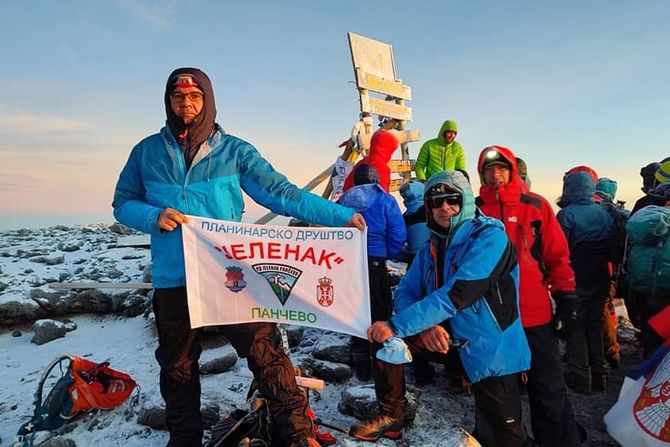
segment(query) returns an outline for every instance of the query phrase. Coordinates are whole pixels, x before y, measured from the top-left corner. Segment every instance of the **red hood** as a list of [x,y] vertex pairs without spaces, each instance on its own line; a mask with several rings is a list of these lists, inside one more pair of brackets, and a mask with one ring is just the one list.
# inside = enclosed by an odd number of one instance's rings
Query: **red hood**
[[[477,168],[480,178],[480,195],[485,200],[488,198],[495,197],[496,193],[500,193],[501,198],[510,196],[518,197],[522,192],[529,192],[528,187],[518,174],[518,167],[515,155],[510,149],[502,146],[493,145],[485,148],[480,153],[478,161]],[[510,183],[497,189],[486,185],[483,178],[483,166],[486,155],[491,150],[498,152],[511,166]],[[514,197],[510,197],[513,201]]]
[[392,132],[385,130],[380,130],[375,132],[371,139],[370,146],[370,150],[368,158],[377,158],[381,160],[385,163],[389,162],[394,151],[398,148],[399,144],[398,140]]

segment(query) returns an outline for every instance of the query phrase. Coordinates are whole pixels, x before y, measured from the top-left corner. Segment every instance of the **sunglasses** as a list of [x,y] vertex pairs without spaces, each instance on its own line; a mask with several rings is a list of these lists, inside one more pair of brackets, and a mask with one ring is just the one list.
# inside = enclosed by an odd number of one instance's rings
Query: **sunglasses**
[[461,202],[461,195],[453,193],[451,194],[446,194],[433,197],[427,199],[427,203],[429,207],[433,209],[440,208],[446,202],[450,206],[456,206],[456,205],[460,206]]

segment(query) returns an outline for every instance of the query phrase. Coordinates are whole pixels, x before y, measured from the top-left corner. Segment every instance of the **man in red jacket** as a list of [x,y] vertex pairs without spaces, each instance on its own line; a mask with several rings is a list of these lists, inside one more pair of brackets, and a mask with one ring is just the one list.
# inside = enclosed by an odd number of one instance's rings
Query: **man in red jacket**
[[[520,269],[520,310],[522,322],[531,351],[531,367],[528,377],[527,389],[530,403],[532,431],[536,441],[542,446],[575,446],[580,444],[580,434],[567,393],[559,351],[556,330],[562,328],[566,319],[574,317],[576,301],[574,272],[570,266],[568,243],[549,202],[541,196],[530,191],[519,175],[515,156],[508,148],[498,146],[484,148],[479,157],[478,166],[481,182],[480,195],[477,199],[477,204],[484,214],[501,220],[510,239],[517,249]],[[551,296],[556,301],[556,316],[552,310]]]

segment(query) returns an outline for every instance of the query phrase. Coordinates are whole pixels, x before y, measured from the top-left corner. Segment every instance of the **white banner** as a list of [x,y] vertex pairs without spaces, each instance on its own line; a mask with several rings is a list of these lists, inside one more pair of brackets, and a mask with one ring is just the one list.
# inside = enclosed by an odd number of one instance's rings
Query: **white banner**
[[[624,447],[670,447],[670,350],[666,347],[661,347],[653,356],[646,360],[641,367],[646,373],[637,378],[626,376],[622,385],[618,399],[614,406],[605,414],[604,419],[609,434]],[[649,361],[659,358],[657,362]]]
[[296,227],[247,224],[189,216],[189,223],[182,226],[186,271],[187,290],[191,327],[254,322],[274,322],[316,327],[366,338],[366,332],[371,323],[368,281],[366,234],[354,228]]

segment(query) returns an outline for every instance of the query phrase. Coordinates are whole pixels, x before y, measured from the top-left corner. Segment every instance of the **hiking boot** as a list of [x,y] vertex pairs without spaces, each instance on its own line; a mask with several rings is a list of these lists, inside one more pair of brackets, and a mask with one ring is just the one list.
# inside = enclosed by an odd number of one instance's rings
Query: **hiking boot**
[[386,415],[380,415],[371,420],[351,427],[349,435],[359,440],[374,442],[383,437],[395,440],[401,438],[403,434],[404,422],[404,418],[396,418]]

